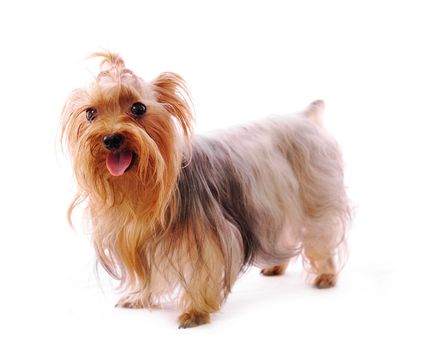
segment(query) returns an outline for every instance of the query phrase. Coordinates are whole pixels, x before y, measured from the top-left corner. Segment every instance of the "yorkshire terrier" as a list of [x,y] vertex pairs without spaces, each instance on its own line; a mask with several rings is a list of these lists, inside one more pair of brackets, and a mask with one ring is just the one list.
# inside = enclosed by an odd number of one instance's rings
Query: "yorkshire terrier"
[[346,229],[350,220],[350,208],[344,185],[342,156],[338,145],[322,126],[323,101],[313,102],[305,111],[286,117],[274,117],[206,136],[192,135],[193,114],[186,83],[179,75],[167,72],[147,83],[126,68],[122,57],[113,53],[96,53],[102,60],[99,73],[89,88],[73,90],[65,105],[62,118],[62,138],[71,156],[78,190],[68,212],[70,221],[73,209],[84,202],[91,221],[92,237],[99,262],[111,276],[119,281],[123,296],[116,306],[131,308],[155,307],[168,300],[175,300],[181,313],[178,319],[179,329],[210,323],[210,314],[219,310],[239,275],[252,265],[262,268],[261,273],[266,276],[282,275],[293,257],[301,255],[314,287],[327,288],[335,286],[345,255]]

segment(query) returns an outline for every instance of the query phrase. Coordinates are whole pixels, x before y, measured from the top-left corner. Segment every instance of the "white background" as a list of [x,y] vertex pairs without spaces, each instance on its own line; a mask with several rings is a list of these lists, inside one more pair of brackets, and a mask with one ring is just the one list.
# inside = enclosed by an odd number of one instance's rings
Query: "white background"
[[[1,200],[0,243],[1,349],[104,349],[197,348],[351,349],[432,348],[432,267],[432,149],[433,14],[428,1],[216,1],[122,1],[25,1],[3,2],[0,6],[0,121],[0,196]],[[237,284],[221,312],[214,316],[212,324],[189,330],[177,330],[174,311],[115,310],[114,284],[102,273],[98,283],[90,239],[83,232],[78,218],[76,233],[66,223],[65,212],[73,193],[73,179],[67,158],[55,147],[60,111],[68,92],[91,81],[92,64],[83,60],[88,54],[104,48],[120,52],[130,68],[147,80],[168,69],[180,73],[189,83],[196,109],[198,132],[269,115],[300,110],[317,97],[326,100],[326,126],[338,138],[345,154],[348,190],[358,210],[349,238],[350,258],[336,290],[318,291],[306,286],[300,264],[291,267],[283,277],[267,279],[252,268]]]

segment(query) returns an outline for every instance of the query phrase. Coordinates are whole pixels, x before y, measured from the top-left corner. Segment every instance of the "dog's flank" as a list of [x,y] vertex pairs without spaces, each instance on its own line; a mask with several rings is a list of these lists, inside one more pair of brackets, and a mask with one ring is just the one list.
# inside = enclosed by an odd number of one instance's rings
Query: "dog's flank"
[[290,117],[273,118],[205,136],[191,136],[192,114],[187,87],[182,78],[173,73],[164,73],[151,82],[146,83],[129,70],[118,55],[103,52],[101,71],[90,88],[73,91],[63,110],[62,134],[71,155],[79,190],[69,210],[69,215],[78,204],[85,202],[92,224],[92,236],[99,262],[120,284],[124,294],[117,306],[128,307],[153,307],[170,298],[175,300],[182,313],[178,320],[181,329],[209,322],[209,314],[218,310],[228,295],[239,274],[252,265],[260,266],[264,275],[283,274],[292,256],[301,255],[307,269],[315,278],[314,285],[320,289],[335,286],[344,255],[346,227],[350,220],[350,209],[345,191],[341,153],[335,141],[322,127],[323,101],[313,102],[306,111]]
[[[345,224],[349,214],[342,179],[342,164],[336,143],[302,115],[289,118],[269,119],[260,123],[232,129],[211,137],[196,137],[192,143],[192,156],[187,166],[181,170],[179,181],[179,216],[175,222],[181,225],[189,220],[207,222],[209,226],[220,228],[213,232],[224,234],[231,232],[241,243],[244,267],[253,264],[258,265],[283,264],[300,253],[303,241],[302,232],[307,221],[315,218],[333,214],[336,229],[334,241],[328,243],[337,249],[344,238]],[[303,158],[307,158],[313,162],[306,167]],[[321,196],[327,200],[322,203],[317,198]],[[343,191],[334,191],[343,187]]]

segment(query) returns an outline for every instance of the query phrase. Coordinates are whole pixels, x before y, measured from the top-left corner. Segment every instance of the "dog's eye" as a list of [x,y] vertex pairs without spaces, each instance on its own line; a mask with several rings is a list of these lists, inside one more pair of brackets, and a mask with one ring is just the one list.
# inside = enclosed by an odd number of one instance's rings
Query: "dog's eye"
[[93,121],[96,117],[97,111],[95,108],[91,107],[87,109],[86,110],[86,117],[89,122]]
[[147,108],[143,103],[139,102],[135,102],[131,107],[130,109],[131,113],[134,117],[138,118],[142,117],[145,113],[147,109]]

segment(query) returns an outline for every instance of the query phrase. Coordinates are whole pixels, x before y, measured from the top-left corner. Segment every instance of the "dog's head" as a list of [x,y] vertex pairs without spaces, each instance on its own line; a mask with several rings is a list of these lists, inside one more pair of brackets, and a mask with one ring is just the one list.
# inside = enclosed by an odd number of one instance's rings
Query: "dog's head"
[[102,58],[100,71],[95,80],[88,88],[74,90],[65,104],[62,121],[62,138],[71,156],[75,175],[78,183],[80,192],[78,197],[91,197],[92,201],[114,205],[120,200],[139,194],[143,201],[161,202],[176,176],[181,160],[181,144],[188,140],[191,131],[192,113],[189,103],[189,96],[184,80],[174,73],[163,73],[149,83],[145,82],[126,67],[121,57],[112,53],[98,53],[93,55]]

